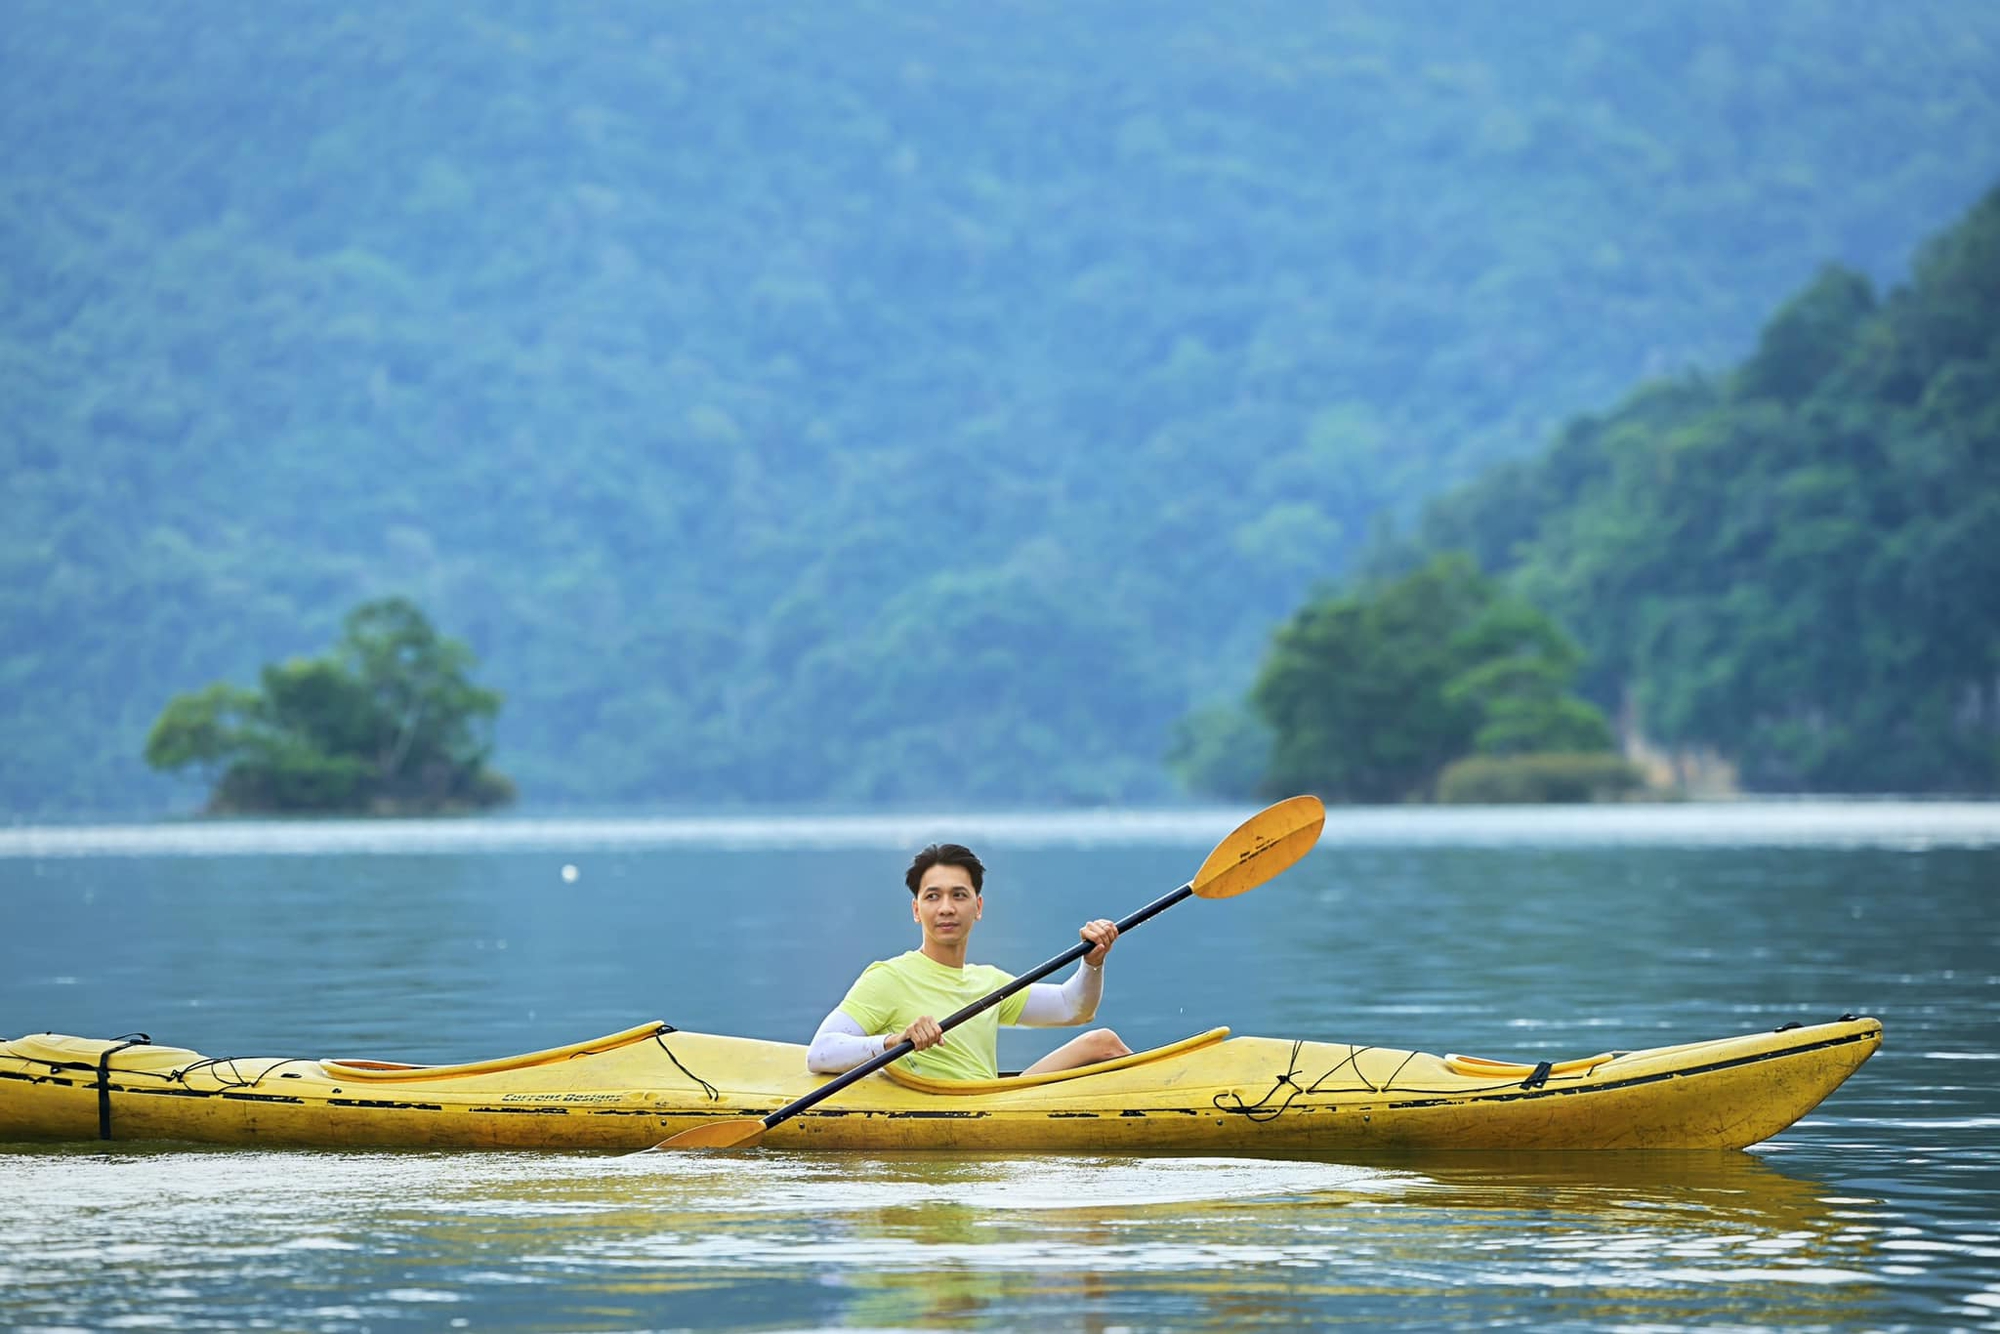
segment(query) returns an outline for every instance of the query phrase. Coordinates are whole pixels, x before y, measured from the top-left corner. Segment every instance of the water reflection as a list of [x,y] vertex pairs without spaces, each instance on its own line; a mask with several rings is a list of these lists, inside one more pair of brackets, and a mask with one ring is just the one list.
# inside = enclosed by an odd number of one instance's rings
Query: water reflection
[[879,1326],[1054,1322],[1084,1328],[1190,1319],[1235,1325],[1369,1323],[1391,1318],[1478,1323],[1532,1298],[1541,1323],[1853,1322],[1866,1319],[1893,1236],[1876,1199],[1846,1195],[1746,1154],[1444,1155],[1360,1164],[1293,1160],[948,1158],[931,1155],[645,1155],[625,1158],[489,1155],[92,1151],[71,1148],[0,1156],[0,1194],[35,1206],[0,1223],[5,1256],[0,1262],[0,1322],[97,1325],[118,1317],[136,1292],[153,1312],[342,1325],[397,1320],[533,1327],[824,1322]]

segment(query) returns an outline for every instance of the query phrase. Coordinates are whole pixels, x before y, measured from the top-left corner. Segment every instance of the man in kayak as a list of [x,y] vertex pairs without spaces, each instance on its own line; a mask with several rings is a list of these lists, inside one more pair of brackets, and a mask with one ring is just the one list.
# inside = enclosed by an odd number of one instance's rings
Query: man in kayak
[[[1092,1019],[1102,994],[1104,960],[1119,933],[1114,922],[1099,919],[1084,924],[1079,936],[1092,945],[1075,974],[1062,986],[1037,982],[945,1033],[935,1016],[948,1015],[1002,988],[1013,976],[990,965],[966,965],[968,936],[983,912],[983,864],[967,847],[949,843],[929,846],[917,855],[904,877],[913,897],[913,917],[923,933],[921,948],[870,965],[819,1027],[806,1058],[811,1072],[829,1074],[846,1071],[906,1040],[916,1049],[902,1064],[913,1073],[936,1079],[990,1079],[997,1076],[997,1029],[1000,1024],[1046,1027],[1074,1026]],[[1129,1054],[1129,1049],[1111,1029],[1096,1029],[1069,1042],[1029,1066],[1024,1074],[1064,1070]]]

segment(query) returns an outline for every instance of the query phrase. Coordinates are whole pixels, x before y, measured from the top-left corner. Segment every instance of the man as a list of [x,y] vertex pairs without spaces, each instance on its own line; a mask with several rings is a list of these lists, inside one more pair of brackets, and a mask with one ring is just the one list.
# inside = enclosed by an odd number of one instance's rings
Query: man
[[[989,1079],[997,1077],[997,1029],[1000,1023],[1050,1027],[1078,1025],[1094,1017],[1102,993],[1104,960],[1119,933],[1114,922],[1099,919],[1083,925],[1079,937],[1093,945],[1075,974],[1061,986],[1038,982],[944,1034],[936,1016],[948,1015],[1004,987],[1013,976],[991,966],[965,964],[970,932],[983,913],[983,864],[967,847],[950,843],[926,847],[914,860],[904,878],[913,896],[912,913],[923,937],[920,949],[871,964],[820,1026],[806,1057],[811,1072],[832,1074],[853,1068],[906,1040],[916,1049],[902,1064],[913,1073],[936,1079]],[[1065,1070],[1129,1054],[1129,1048],[1109,1029],[1097,1029],[1078,1037],[1033,1063],[1023,1074]]]

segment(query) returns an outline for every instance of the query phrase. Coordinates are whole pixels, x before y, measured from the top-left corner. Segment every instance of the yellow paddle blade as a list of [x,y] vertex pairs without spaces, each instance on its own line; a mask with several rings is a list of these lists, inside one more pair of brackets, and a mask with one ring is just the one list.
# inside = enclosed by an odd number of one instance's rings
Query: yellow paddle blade
[[726,1149],[755,1147],[763,1137],[767,1127],[761,1119],[739,1119],[704,1124],[679,1133],[656,1145],[652,1151],[679,1149]]
[[1277,803],[1250,818],[1215,847],[1191,882],[1194,894],[1207,899],[1221,899],[1238,895],[1264,883],[1299,861],[1318,841],[1326,816],[1320,799],[1303,794]]

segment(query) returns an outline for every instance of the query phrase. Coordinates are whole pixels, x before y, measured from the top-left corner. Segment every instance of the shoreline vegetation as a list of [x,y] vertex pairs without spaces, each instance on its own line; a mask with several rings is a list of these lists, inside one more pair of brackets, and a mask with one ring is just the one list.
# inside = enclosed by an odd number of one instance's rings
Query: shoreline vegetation
[[1909,284],[1879,294],[1864,276],[1831,264],[1775,312],[1750,356],[1728,372],[1643,384],[1608,413],[1575,418],[1538,457],[1501,467],[1432,503],[1409,538],[1378,553],[1377,572],[1406,568],[1438,551],[1467,552],[1480,568],[1574,634],[1583,656],[1578,692],[1619,710],[1633,752],[1665,752],[1686,778],[1738,782],[1747,790],[2000,792],[2000,351],[2000,187],[1920,249]]
[[[1503,466],[1431,503],[1410,533],[1381,539],[1359,578],[1314,594],[1274,631],[1248,696],[1194,710],[1174,725],[1162,762],[1188,793],[1233,800],[1311,792],[1332,803],[1578,803],[1770,791],[2000,793],[2000,455],[2000,187],[1920,253],[1912,284],[1879,298],[1865,277],[1830,266],[1774,314],[1752,355],[1727,374],[1642,384],[1608,414],[1573,419],[1538,458]],[[438,634],[412,600],[394,596],[358,606],[330,654],[264,666],[257,690],[220,683],[171,699],[148,734],[143,757],[155,770],[210,776],[209,814],[312,812],[416,815],[489,809],[515,800],[515,784],[489,766],[500,693],[471,683],[472,650]]]
[[1445,553],[1400,577],[1315,599],[1279,628],[1248,701],[1249,716],[1226,709],[1194,716],[1179,729],[1168,759],[1190,789],[1226,797],[1311,792],[1336,803],[1570,802],[1618,799],[1646,788],[1644,772],[1617,753],[1616,737],[1604,713],[1571,688],[1584,663],[1578,644],[1547,615],[1485,576],[1463,555]]
[[1381,542],[1353,588],[1314,598],[1278,631],[1249,699],[1189,715],[1169,757],[1190,788],[1220,796],[1314,790],[1330,800],[1622,800],[1650,785],[1681,791],[2000,792],[2000,296],[2000,187],[1920,251],[1911,284],[1879,296],[1864,276],[1830,265],[1775,312],[1752,354],[1729,372],[1642,384],[1607,414],[1574,418],[1538,457],[1502,466],[1431,503],[1411,532]]
[[[1671,754],[1753,741],[1746,787],[1985,788],[1990,771],[1929,744],[1960,706],[1948,686],[1994,621],[1975,584],[1993,452],[1978,446],[1994,298],[1969,250],[1955,307],[1911,258],[2000,175],[2000,7],[1922,0],[1826,15],[1822,6],[1459,6],[1447,25],[1423,8],[1092,6],[834,9],[610,6],[239,6],[199,21],[161,6],[28,2],[11,8],[0,442],[9,505],[0,536],[0,810],[20,817],[199,805],[209,788],[145,763],[146,736],[170,696],[219,680],[259,690],[261,665],[321,652],[357,603],[401,593],[478,653],[481,684],[506,693],[492,760],[536,802],[1172,802],[1165,750],[1178,717],[1247,693],[1273,632],[1330,581],[1398,576],[1451,549],[1552,618],[1586,653],[1569,693]],[[1404,559],[1376,566],[1374,540],[1452,487],[1479,482]],[[1843,339],[1901,407],[1805,387]],[[1844,272],[1774,330],[1769,375],[1728,373],[1823,260]]]
[[[2000,455],[2000,187],[1921,251],[1912,283],[1879,298],[1865,277],[1830,266],[1774,314],[1752,355],[1727,374],[1642,384],[1608,414],[1573,419],[1536,459],[1501,466],[1430,504],[1410,532],[1381,538],[1359,578],[1315,593],[1274,631],[1248,695],[1188,712],[1173,727],[1162,761],[1187,793],[1231,800],[1311,792],[1332,803],[1575,803],[1773,791],[2000,793]],[[254,691],[222,682],[170,699],[145,741],[149,766],[210,776],[209,814],[324,812],[412,815],[489,809],[515,800],[515,784],[489,766],[501,694],[470,682],[471,648],[439,635],[412,601],[399,595],[358,606],[330,654],[264,666]]]

